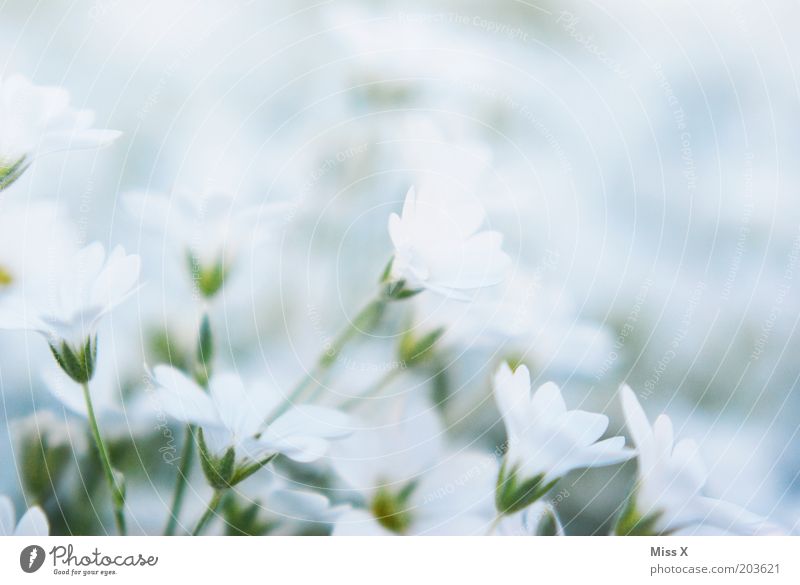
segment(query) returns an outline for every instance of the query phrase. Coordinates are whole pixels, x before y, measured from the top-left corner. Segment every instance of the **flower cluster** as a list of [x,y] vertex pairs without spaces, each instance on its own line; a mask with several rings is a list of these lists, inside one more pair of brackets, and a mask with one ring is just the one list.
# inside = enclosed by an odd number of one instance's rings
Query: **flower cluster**
[[[35,369],[50,393],[33,392],[37,413],[16,426],[23,494],[33,504],[17,524],[11,499],[0,497],[0,534],[30,535],[109,531],[152,534],[561,535],[600,529],[595,517],[566,522],[559,506],[590,469],[609,468],[631,483],[600,524],[618,535],[712,532],[754,534],[781,530],[763,518],[712,496],[695,442],[675,440],[671,420],[664,414],[651,426],[634,392],[626,386],[619,391],[630,445],[606,413],[566,406],[579,401],[569,394],[572,379],[585,379],[610,346],[607,328],[587,318],[521,254],[513,255],[486,201],[469,188],[455,187],[440,177],[410,188],[379,220],[380,236],[357,248],[380,248],[383,255],[370,278],[353,277],[345,288],[372,289],[369,299],[336,336],[319,335],[337,304],[328,274],[310,260],[305,274],[296,255],[271,264],[265,241],[292,241],[303,218],[284,224],[301,206],[235,189],[230,194],[192,186],[166,194],[131,189],[120,197],[127,227],[135,227],[136,254],[102,241],[86,244],[55,203],[31,202],[10,207],[0,218],[0,326],[11,341],[22,331],[19,351],[42,356]],[[118,132],[94,129],[91,112],[71,109],[65,89],[36,86],[20,76],[0,79],[0,189],[13,200],[17,181],[37,156],[61,150],[111,144]],[[322,292],[305,304],[314,329],[297,335],[325,338],[319,353],[294,345],[295,306],[319,278]],[[379,355],[391,367],[357,370],[364,356]],[[9,250],[30,232],[40,240],[17,255]],[[194,286],[194,292],[164,285],[174,275]],[[78,481],[102,481],[105,489],[76,489]],[[450,168],[463,165],[456,155],[445,157]],[[251,277],[248,290],[236,289],[241,277]],[[356,253],[341,270],[360,267]],[[151,299],[162,289],[168,298]],[[91,451],[80,440],[91,437]],[[269,284],[258,289],[257,276]]]

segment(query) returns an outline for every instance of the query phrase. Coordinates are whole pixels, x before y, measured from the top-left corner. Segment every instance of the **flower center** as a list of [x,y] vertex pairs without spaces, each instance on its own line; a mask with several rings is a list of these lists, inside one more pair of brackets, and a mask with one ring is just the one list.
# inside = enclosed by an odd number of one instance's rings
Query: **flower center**
[[413,482],[398,492],[394,492],[384,487],[379,488],[374,497],[370,506],[370,510],[379,524],[388,530],[397,534],[405,534],[410,526],[412,519],[408,506],[408,500],[414,487]]
[[14,278],[10,271],[4,267],[5,266],[0,265],[0,288],[5,288],[9,286],[14,282]]

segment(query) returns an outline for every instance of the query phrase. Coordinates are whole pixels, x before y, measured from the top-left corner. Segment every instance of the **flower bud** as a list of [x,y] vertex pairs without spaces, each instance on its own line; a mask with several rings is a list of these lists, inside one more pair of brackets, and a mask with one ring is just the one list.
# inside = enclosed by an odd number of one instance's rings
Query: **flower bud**
[[97,354],[97,339],[95,335],[94,337],[89,337],[83,347],[77,349],[72,347],[65,341],[49,344],[52,354],[63,371],[76,383],[83,384],[91,380],[94,374]]

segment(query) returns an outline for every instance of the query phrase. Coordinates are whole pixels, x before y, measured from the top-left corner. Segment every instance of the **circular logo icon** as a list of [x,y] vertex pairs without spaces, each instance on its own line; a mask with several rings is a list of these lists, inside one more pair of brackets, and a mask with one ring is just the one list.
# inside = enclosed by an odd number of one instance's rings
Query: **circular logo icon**
[[40,569],[45,560],[45,552],[43,548],[37,545],[30,545],[23,549],[20,555],[20,565],[22,570],[27,573],[33,573]]

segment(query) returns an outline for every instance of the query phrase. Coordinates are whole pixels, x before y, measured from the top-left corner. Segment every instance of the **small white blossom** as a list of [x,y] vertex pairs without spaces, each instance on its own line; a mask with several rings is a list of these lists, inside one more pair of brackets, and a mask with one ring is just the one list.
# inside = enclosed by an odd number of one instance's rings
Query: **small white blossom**
[[93,128],[95,114],[89,110],[75,110],[69,106],[69,93],[61,87],[37,86],[21,75],[12,75],[0,80],[0,189],[6,187],[19,177],[36,156],[62,150],[96,148],[108,145],[120,136],[120,132]]
[[37,506],[28,509],[21,519],[16,524],[14,508],[10,499],[6,496],[0,495],[0,536],[47,536],[49,533],[49,525],[46,517],[43,511]]
[[703,527],[734,534],[754,534],[772,529],[763,519],[735,505],[703,495],[708,473],[700,457],[697,443],[687,438],[674,443],[673,424],[667,415],[659,415],[652,427],[633,390],[627,386],[622,386],[621,397],[626,423],[638,451],[638,472],[632,500],[617,529],[622,534],[634,533],[663,534]]
[[421,401],[399,402],[361,431],[336,444],[332,453],[333,468],[349,487],[360,495],[364,506],[344,512],[337,520],[333,535],[467,535],[484,533],[494,516],[493,493],[497,470],[496,460],[488,454],[470,451],[452,452],[443,445],[443,428],[433,409]]
[[392,214],[389,219],[389,233],[395,250],[390,275],[394,281],[403,281],[407,289],[427,289],[452,298],[467,300],[476,290],[502,282],[510,272],[511,260],[502,250],[502,235],[495,231],[479,231],[485,217],[483,206],[472,200],[450,198],[424,191],[418,194],[413,187],[407,194],[401,215]]
[[288,204],[276,202],[252,204],[233,194],[219,191],[193,191],[186,189],[180,189],[171,194],[142,191],[133,191],[123,195],[123,202],[128,212],[144,226],[162,234],[172,247],[188,259],[200,290],[205,296],[213,296],[222,284],[227,274],[244,251],[262,244],[282,219],[288,216]]
[[60,267],[53,276],[53,292],[47,286],[40,290],[26,291],[25,296],[17,296],[13,301],[0,306],[0,328],[29,330],[38,332],[45,336],[52,345],[65,343],[75,350],[83,347],[95,333],[101,318],[125,300],[134,291],[139,277],[140,261],[138,256],[126,254],[123,248],[118,245],[107,257],[103,246],[99,243],[93,243],[77,252]]
[[163,410],[178,420],[201,426],[210,451],[219,456],[230,448],[234,448],[237,461],[257,461],[270,454],[280,453],[297,461],[306,462],[318,459],[327,452],[330,440],[350,434],[347,416],[333,409],[314,406],[300,406],[292,408],[265,427],[265,419],[280,405],[281,395],[277,390],[266,387],[246,386],[237,374],[221,372],[210,378],[208,392],[177,369],[162,365],[154,368],[154,380],[161,390],[158,396]]
[[557,385],[551,382],[542,385],[531,395],[530,376],[527,366],[519,366],[513,373],[508,364],[503,363],[496,374],[494,381],[494,394],[507,431],[508,443],[506,458],[506,472],[516,472],[524,479],[542,476],[541,485],[547,485],[576,469],[590,467],[610,465],[624,461],[633,455],[633,451],[626,449],[624,437],[618,436],[599,441],[608,426],[608,419],[605,415],[578,410],[568,410]]

